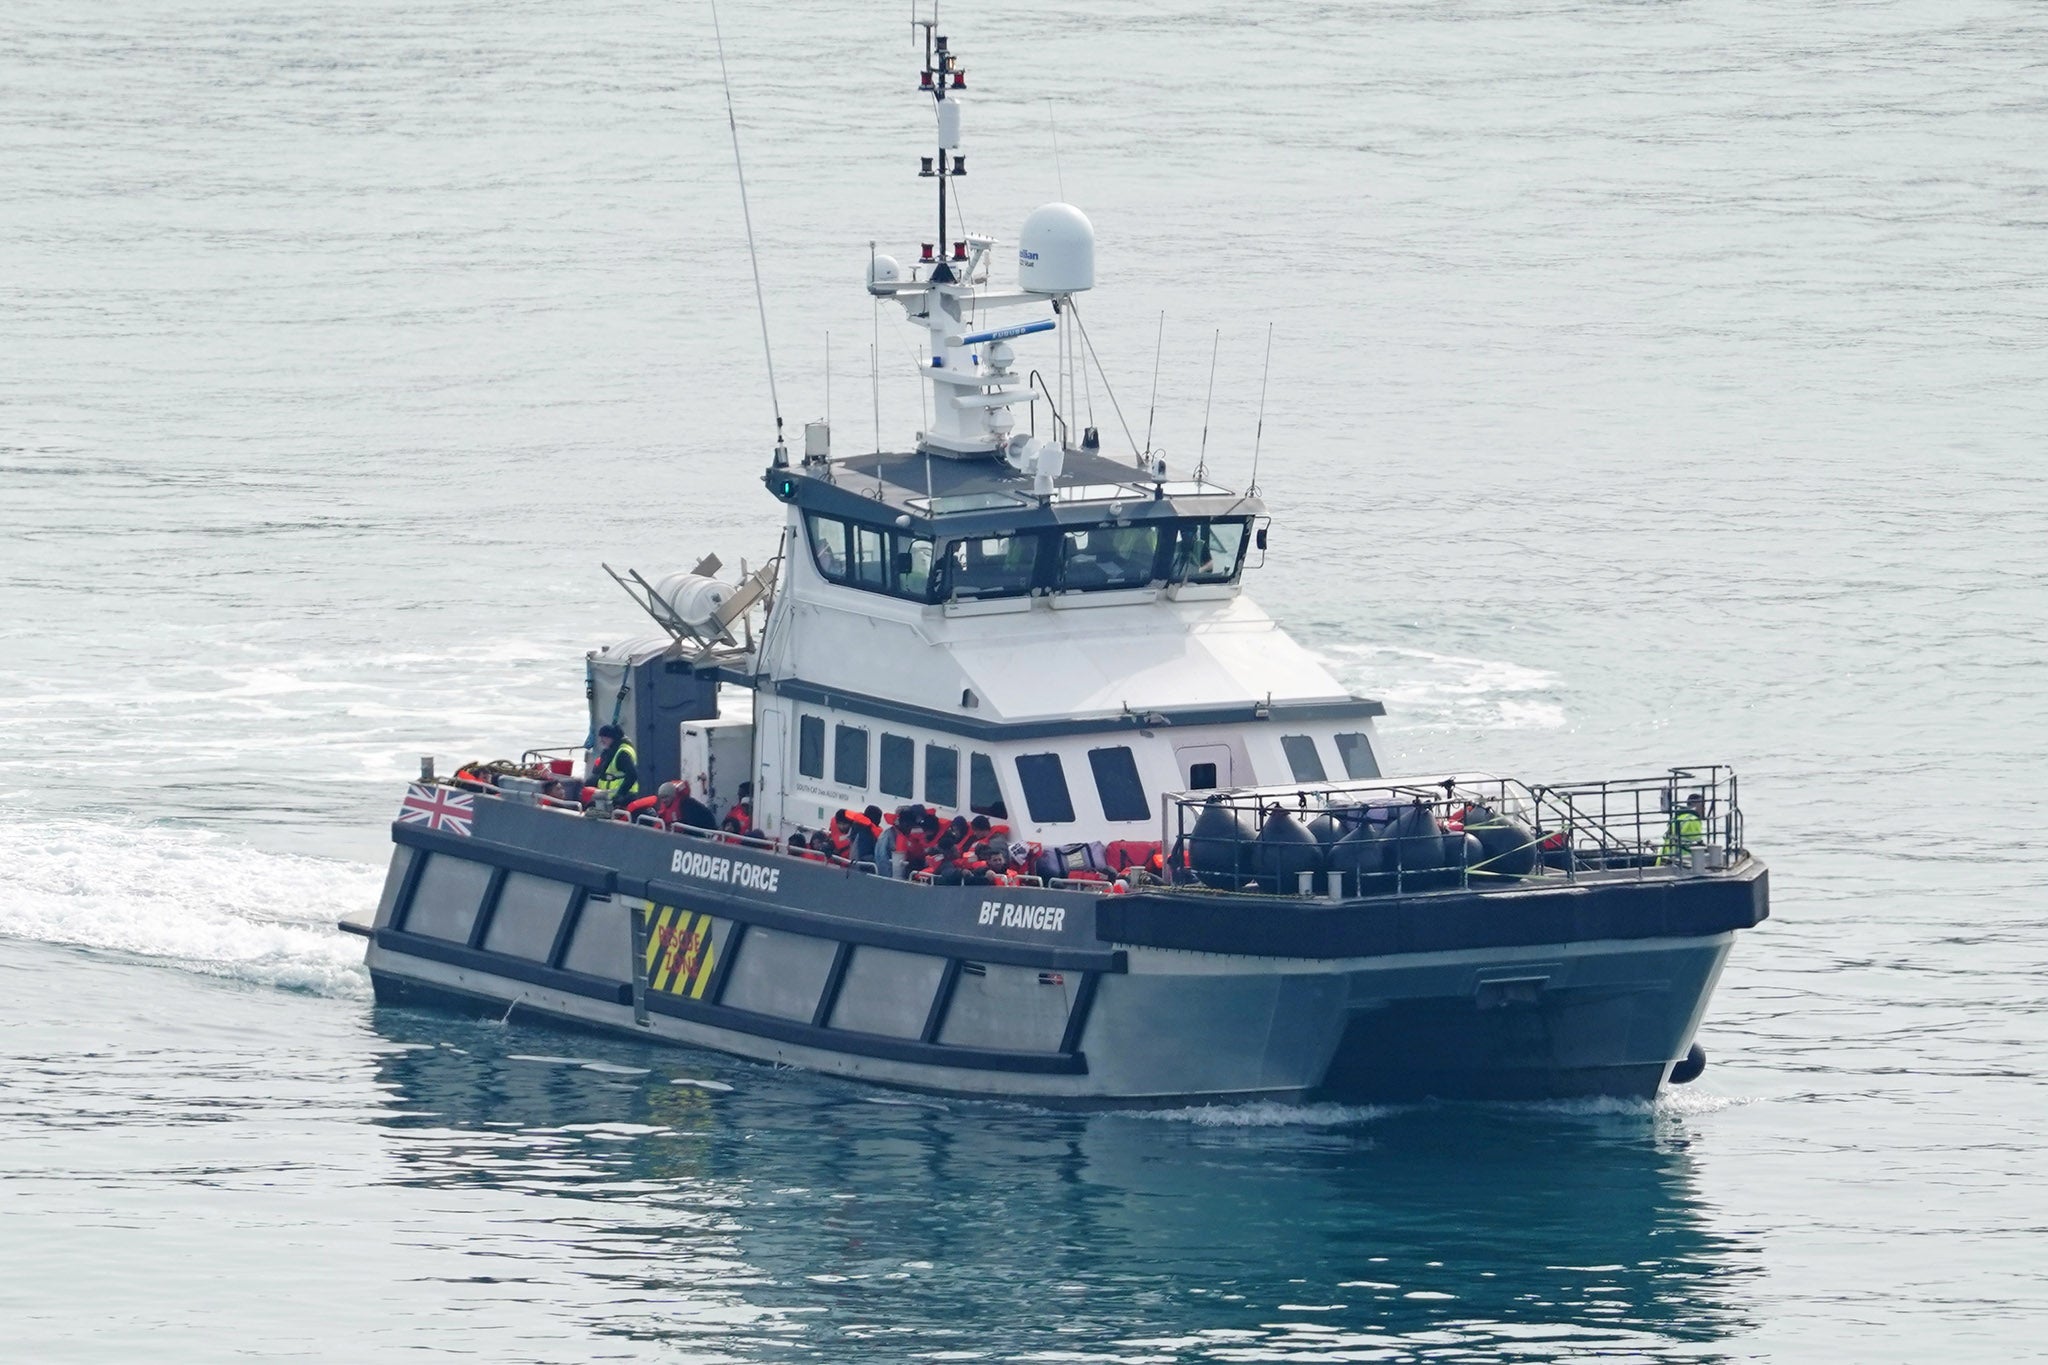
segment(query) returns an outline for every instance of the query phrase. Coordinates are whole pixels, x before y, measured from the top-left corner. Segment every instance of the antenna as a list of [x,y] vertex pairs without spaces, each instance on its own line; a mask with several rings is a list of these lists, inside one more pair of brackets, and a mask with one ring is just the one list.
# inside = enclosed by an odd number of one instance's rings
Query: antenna
[[1270,373],[1270,356],[1273,325],[1270,321],[1262,381],[1258,421],[1255,436],[1255,447],[1251,481],[1245,492],[1248,497],[1258,497],[1257,476],[1260,450],[1262,442],[1263,419],[1266,402],[1267,384]]
[[[871,343],[871,377],[875,446],[876,454],[881,453],[879,398],[879,318],[880,298],[873,299],[871,319],[872,332]],[[875,242],[870,240],[871,270],[873,266]]]
[[967,174],[963,156],[951,150],[959,145],[959,102],[949,100],[948,91],[965,91],[965,75],[944,34],[938,32],[938,7],[934,2],[931,20],[912,19],[914,24],[923,30],[925,61],[919,87],[933,96],[937,125],[936,157],[925,161],[920,174],[937,178],[938,218],[937,259],[928,278],[932,284],[949,284],[958,279],[948,262],[947,216],[949,180]]
[[[1071,315],[1086,351],[1086,358],[1093,361],[1098,375],[1103,379],[1106,393],[1126,437],[1136,455],[1142,460],[1137,444],[1123,415],[1105,370],[1101,365],[1074,301],[1070,296],[1067,300],[1067,310]],[[1092,424],[1092,386],[1088,387],[1089,416]],[[1083,378],[1086,383],[1087,369],[1085,360],[1082,365]]]
[[783,421],[773,365],[767,317],[738,136],[730,85],[715,2],[710,5],[732,140],[756,298],[776,427],[774,463],[780,467],[788,463]]
[[1151,455],[1154,417],[1156,413],[1157,386],[1161,352],[1163,348],[1163,330],[1164,314],[1163,309],[1160,316],[1155,344],[1155,363],[1150,404],[1148,410],[1147,435],[1144,449],[1147,457]]
[[1063,178],[1063,171],[1058,144],[1054,101],[1047,97],[1049,126],[1051,131],[1052,147],[1055,163],[1057,180],[1061,200],[1066,201]]
[[831,422],[831,373],[832,367],[831,334],[829,328],[824,333],[825,357],[824,369],[825,391],[825,419],[829,430]]
[[1220,346],[1220,329],[1217,329],[1212,339],[1212,362],[1209,377],[1204,419],[1198,463],[1195,473],[1195,479],[1198,484],[1203,481],[1206,469],[1206,443],[1208,435],[1213,398],[1213,390],[1216,366],[1217,353]]

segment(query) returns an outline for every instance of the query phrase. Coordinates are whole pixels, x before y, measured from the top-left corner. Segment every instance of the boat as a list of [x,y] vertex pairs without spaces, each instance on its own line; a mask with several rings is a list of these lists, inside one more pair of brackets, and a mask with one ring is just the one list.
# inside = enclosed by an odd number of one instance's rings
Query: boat
[[[785,508],[780,544],[727,578],[716,555],[658,579],[605,566],[660,630],[586,655],[587,739],[439,774],[430,758],[402,798],[375,919],[358,925],[378,1001],[538,1019],[910,1089],[1085,1108],[1249,1101],[1650,1097],[1704,1068],[1696,1034],[1736,935],[1768,917],[1768,870],[1747,848],[1736,774],[1724,764],[1666,766],[1638,776],[1554,782],[1470,771],[1383,773],[1379,701],[1352,694],[1244,591],[1272,543],[1272,519],[1255,486],[1226,488],[1205,467],[1175,472],[1144,442],[1119,455],[1071,420],[1092,356],[1080,298],[1095,286],[1095,232],[1079,208],[1055,202],[1028,214],[1017,237],[1014,284],[996,285],[997,239],[946,230],[950,186],[963,174],[960,55],[925,21],[917,95],[936,110],[937,142],[919,168],[938,188],[938,233],[906,264],[871,249],[865,289],[920,329],[929,426],[906,449],[837,456],[829,423],[808,423],[793,457],[779,417],[762,484]],[[688,783],[696,814],[620,800],[583,775],[597,731],[611,726],[633,747],[641,789]],[[1019,348],[1048,346],[1051,376],[1026,367]],[[943,825],[955,839],[935,858],[927,837]]]

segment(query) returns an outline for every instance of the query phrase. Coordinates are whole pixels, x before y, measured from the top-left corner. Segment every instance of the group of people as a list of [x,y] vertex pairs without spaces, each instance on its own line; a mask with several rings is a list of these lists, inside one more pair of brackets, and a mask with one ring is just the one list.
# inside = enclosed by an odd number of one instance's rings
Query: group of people
[[950,885],[1019,885],[1026,876],[1039,876],[1038,859],[1029,845],[1009,843],[1009,829],[984,815],[943,818],[925,806],[912,804],[886,815],[879,806],[836,811],[825,830],[799,831],[789,837],[788,851],[806,858],[837,861],[900,880],[923,874],[936,883]]
[[753,834],[751,784],[741,784],[736,801],[722,816],[693,794],[690,782],[683,780],[662,782],[653,794],[643,794],[636,751],[619,726],[607,723],[598,730],[598,751],[590,770],[590,782],[581,792],[582,803],[588,808],[626,814],[629,819],[649,815],[668,825],[679,825],[691,830],[718,830],[741,835]]
[[[836,811],[825,830],[799,830],[788,837],[787,852],[800,857],[837,863],[897,879],[924,878],[941,885],[1014,886],[1044,878],[1088,875],[1063,871],[1058,859],[1033,845],[1010,842],[1010,830],[984,814],[944,818],[926,806],[909,803],[888,815],[878,806]],[[738,799],[722,817],[693,794],[689,781],[663,781],[653,795],[642,795],[637,754],[618,726],[608,724],[598,729],[598,748],[580,797],[593,812],[623,813],[628,819],[645,815],[690,831],[717,829],[738,836],[754,836],[750,783],[740,785]],[[1165,880],[1155,847],[1151,865],[1133,865],[1113,873],[1119,891],[1127,882]]]

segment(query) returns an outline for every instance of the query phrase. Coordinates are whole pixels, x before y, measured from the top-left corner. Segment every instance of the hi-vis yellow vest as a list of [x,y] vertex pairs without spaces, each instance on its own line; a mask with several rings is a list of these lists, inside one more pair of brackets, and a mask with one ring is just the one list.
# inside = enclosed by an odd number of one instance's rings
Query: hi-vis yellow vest
[[622,752],[633,761],[637,773],[637,753],[631,744],[622,740],[607,752],[600,768],[598,780],[594,784],[598,792],[611,796],[616,801],[625,783],[624,775],[616,769],[617,756]]

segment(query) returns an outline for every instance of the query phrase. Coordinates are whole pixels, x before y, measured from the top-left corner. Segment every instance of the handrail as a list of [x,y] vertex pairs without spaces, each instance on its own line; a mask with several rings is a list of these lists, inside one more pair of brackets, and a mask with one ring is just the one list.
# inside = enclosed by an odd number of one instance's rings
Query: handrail
[[[1279,787],[1166,793],[1162,802],[1162,831],[1178,854],[1193,854],[1194,869],[1176,880],[1198,880],[1214,890],[1290,895],[1307,894],[1345,898],[1377,887],[1396,894],[1452,888],[1486,890],[1515,886],[1532,877],[1633,876],[1674,875],[1696,847],[1705,848],[1708,871],[1739,864],[1748,857],[1734,771],[1725,765],[1694,765],[1651,776],[1533,785],[1514,778],[1456,775],[1440,779],[1398,780],[1370,779]],[[1260,841],[1260,832],[1276,811],[1322,828],[1313,850],[1292,832],[1279,845]],[[1329,850],[1345,840],[1384,844],[1333,863]],[[1205,811],[1220,806],[1227,818],[1194,830]],[[1697,830],[1679,817],[1693,800],[1699,801]],[[1485,856],[1474,853],[1467,834],[1477,835]]]

